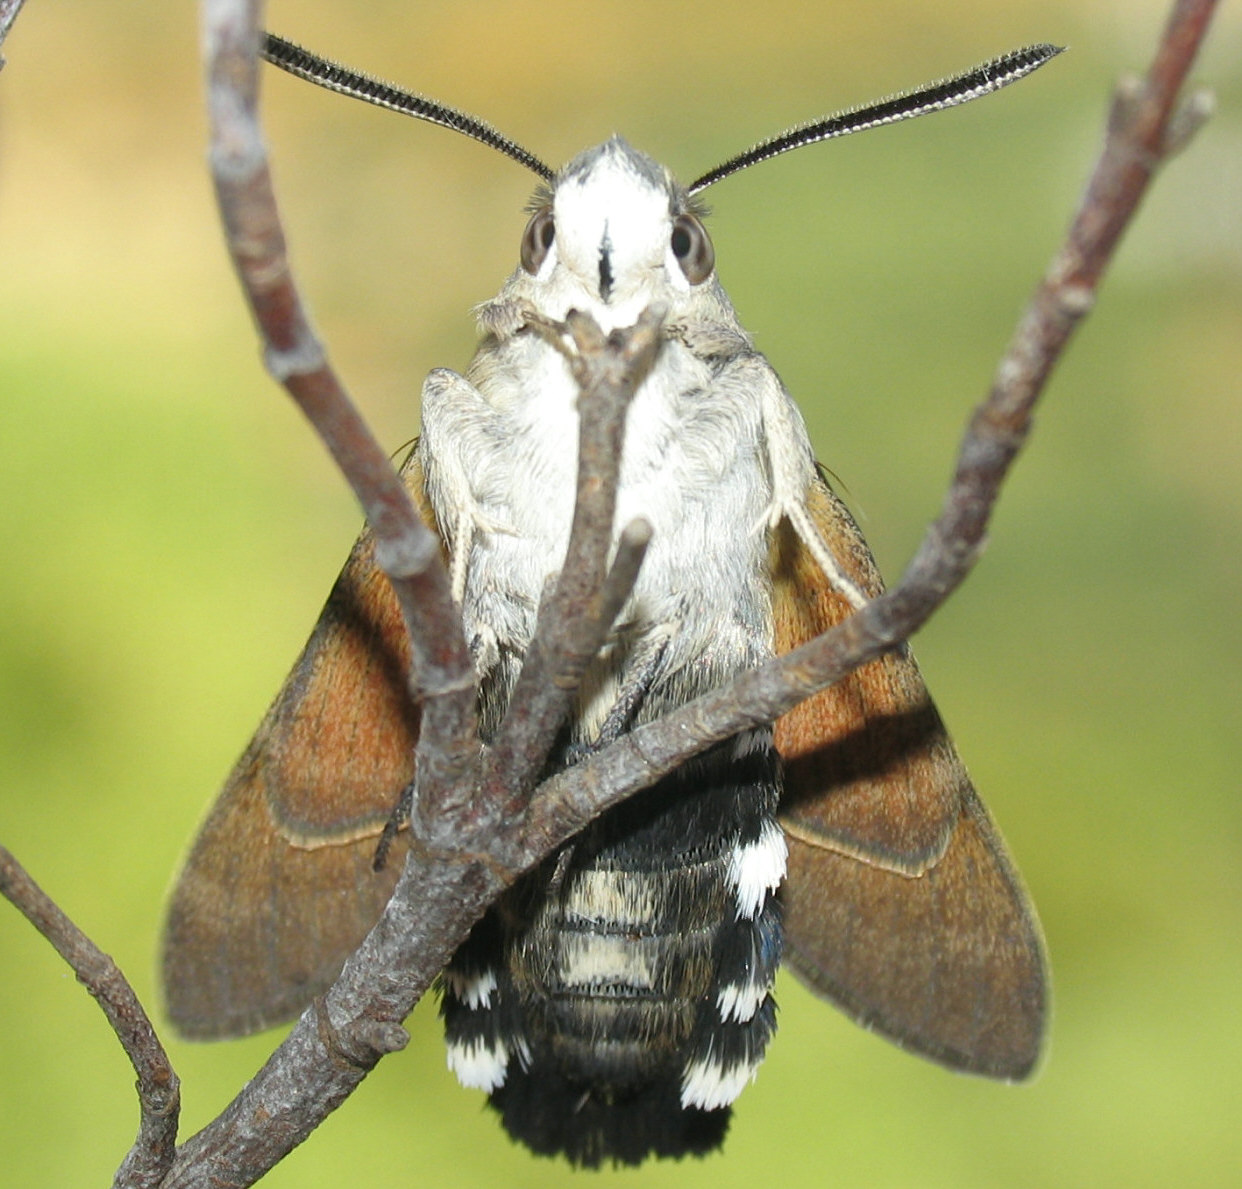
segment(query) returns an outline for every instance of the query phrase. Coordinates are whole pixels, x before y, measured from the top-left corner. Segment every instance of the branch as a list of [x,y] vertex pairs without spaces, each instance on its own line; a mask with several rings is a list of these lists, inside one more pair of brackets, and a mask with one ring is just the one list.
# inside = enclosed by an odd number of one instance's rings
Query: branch
[[545,603],[519,679],[485,767],[484,785],[504,785],[510,794],[501,800],[503,820],[513,820],[526,810],[530,792],[590,663],[596,657],[636,578],[651,535],[647,522],[636,522],[623,533],[615,565],[606,573],[608,554],[612,546],[626,414],[636,390],[652,366],[660,346],[663,311],[646,310],[632,332],[615,332],[607,340],[591,319],[571,314],[566,328],[548,327],[544,331],[557,343],[562,330],[572,335],[575,349],[567,353],[580,391],[578,479],[574,513],[566,556],[552,596]]
[[405,487],[335,375],[305,313],[291,275],[257,111],[259,26],[257,2],[245,0],[204,0],[204,39],[207,58],[212,173],[233,261],[265,345],[265,364],[314,425],[359,499],[375,535],[376,560],[389,577],[402,608],[413,650],[412,692],[421,701],[424,731],[437,745],[423,760],[420,775],[429,795],[452,804],[456,799],[441,788],[454,782],[477,751],[473,668],[450,592],[437,538],[423,523]]
[[136,1072],[141,1119],[138,1137],[116,1175],[114,1186],[141,1189],[160,1185],[173,1160],[180,1104],[178,1079],[135,992],[113,960],[100,950],[35,883],[17,860],[0,845],[0,893],[10,900],[69,964],[76,976],[100,1005]]
[[1175,109],[1176,99],[1206,33],[1217,0],[1176,0],[1146,79],[1122,82],[1115,96],[1103,147],[1065,241],[1026,308],[996,372],[988,399],[975,410],[959,451],[955,473],[939,518],[932,524],[899,583],[828,633],[623,738],[540,787],[527,824],[529,850],[543,852],[551,839],[578,832],[598,811],[601,795],[610,806],[648,785],[711,745],[748,728],[773,721],[810,696],[899,645],[917,631],[974,567],[1002,484],[1031,427],[1034,407],[1074,330],[1092,306],[1105,269],[1159,166],[1183,147],[1211,111],[1210,99],[1199,92]]
[[[213,131],[213,167],[231,250],[265,342],[269,366],[307,413],[364,503],[386,571],[393,576],[392,555],[410,558],[421,583],[402,599],[411,633],[423,716],[417,761],[418,799],[411,819],[411,853],[386,912],[326,995],[304,1014],[281,1046],[220,1117],[181,1147],[167,1186],[197,1184],[207,1179],[250,1184],[298,1144],[352,1091],[381,1056],[405,1045],[401,1023],[487,906],[521,873],[522,863],[497,858],[519,852],[508,840],[520,836],[520,822],[499,812],[538,771],[577,682],[631,587],[642,552],[641,538],[620,553],[604,596],[563,585],[564,595],[545,620],[542,660],[562,681],[553,698],[507,733],[506,744],[524,759],[483,786],[474,731],[474,675],[462,642],[465,671],[432,684],[425,659],[446,635],[462,638],[435,540],[419,523],[401,483],[366,431],[329,368],[300,305],[289,271],[256,115],[254,50],[258,42],[256,6],[236,0],[209,0],[205,7]],[[611,534],[623,409],[659,345],[655,322],[647,324],[631,350],[629,334],[606,340],[583,325],[574,326],[571,363],[583,384],[583,435],[602,444],[584,451],[586,499],[575,548],[597,555],[600,577]],[[442,719],[428,713],[428,698],[437,690],[469,699]],[[590,623],[576,630],[562,618],[585,610]],[[455,745],[443,749],[444,721]],[[435,601],[436,620],[420,606]]]
[[[24,3],[24,0],[0,0],[0,47],[4,43],[12,26]],[[4,57],[0,54],[0,71],[4,67],[5,61]]]

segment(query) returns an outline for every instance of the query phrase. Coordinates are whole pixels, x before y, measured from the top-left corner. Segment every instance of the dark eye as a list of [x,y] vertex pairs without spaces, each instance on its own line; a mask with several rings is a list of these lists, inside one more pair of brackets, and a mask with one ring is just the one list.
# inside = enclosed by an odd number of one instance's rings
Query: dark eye
[[686,278],[692,284],[698,284],[706,280],[714,268],[714,250],[710,239],[701,222],[692,214],[681,214],[674,219],[670,242],[671,249],[677,259]]
[[555,238],[555,223],[550,207],[541,207],[530,219],[524,232],[521,245],[520,258],[523,269],[532,275],[537,274]]

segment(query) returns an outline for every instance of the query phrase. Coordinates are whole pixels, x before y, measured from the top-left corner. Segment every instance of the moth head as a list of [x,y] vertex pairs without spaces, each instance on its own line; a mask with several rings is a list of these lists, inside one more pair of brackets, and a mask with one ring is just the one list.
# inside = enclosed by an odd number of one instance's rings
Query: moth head
[[673,304],[714,277],[714,250],[701,218],[702,213],[662,167],[617,136],[575,157],[557,176],[552,185],[537,191],[521,246],[521,267],[552,305],[590,309],[610,324],[633,316],[652,300]]

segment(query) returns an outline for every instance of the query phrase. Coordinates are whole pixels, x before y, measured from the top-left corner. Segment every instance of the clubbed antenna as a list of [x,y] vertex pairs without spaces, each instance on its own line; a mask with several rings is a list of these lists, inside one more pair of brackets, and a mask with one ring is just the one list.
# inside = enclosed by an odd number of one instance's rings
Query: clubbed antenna
[[1011,52],[947,79],[864,106],[836,113],[795,127],[762,142],[707,172],[689,186],[688,194],[692,196],[721,180],[754,164],[807,145],[956,106],[998,90],[1028,75],[1060,53],[1063,48],[1047,44],[1038,44]]
[[554,171],[536,156],[483,121],[443,104],[332,62],[273,34],[266,33],[260,53],[266,61],[298,77],[327,89],[455,131],[478,141],[508,156],[547,181],[552,179]]

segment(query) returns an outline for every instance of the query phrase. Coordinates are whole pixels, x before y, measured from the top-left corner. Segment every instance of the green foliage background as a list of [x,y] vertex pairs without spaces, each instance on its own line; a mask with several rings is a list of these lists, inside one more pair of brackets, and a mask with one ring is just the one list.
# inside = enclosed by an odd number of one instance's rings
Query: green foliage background
[[[1034,1083],[1017,1089],[954,1076],[896,1051],[783,980],[781,1031],[757,1084],[743,1096],[724,1156],[598,1177],[653,1186],[1227,1186],[1242,1180],[1242,815],[1239,808],[1242,288],[1240,19],[1228,6],[1197,74],[1220,98],[1219,116],[1160,183],[1053,386],[975,576],[916,642],[929,682],[1039,904],[1053,960],[1055,998],[1048,1058]],[[194,827],[298,650],[358,525],[351,498],[284,397],[267,380],[218,235],[207,177],[193,5],[31,0],[6,48],[0,114],[0,838],[157,1005],[154,964],[164,893]],[[946,74],[1020,43],[1055,39],[1073,50],[1020,87],[964,110],[794,155],[727,182],[711,194],[719,270],[746,322],[803,406],[823,460],[842,478],[887,573],[896,574],[937,507],[956,441],[1027,294],[1055,248],[1094,156],[1113,79],[1146,64],[1166,7],[1155,0],[734,2],[271,4],[271,28],[488,117],[554,163],[618,130],[686,177],[787,124]],[[473,343],[470,305],[493,293],[515,262],[529,177],[469,142],[269,77],[269,130],[297,268],[351,388],[393,450],[417,432],[420,377],[433,365],[465,366]],[[105,1184],[137,1123],[131,1072],[94,1005],[24,920],[0,904],[0,1181],[20,1187]],[[573,1174],[521,1152],[446,1071],[433,1007],[412,1017],[413,1041],[266,1182],[272,1186],[561,1185]],[[275,1035],[209,1048],[170,1043],[184,1086],[186,1134],[213,1117],[272,1047]]]

